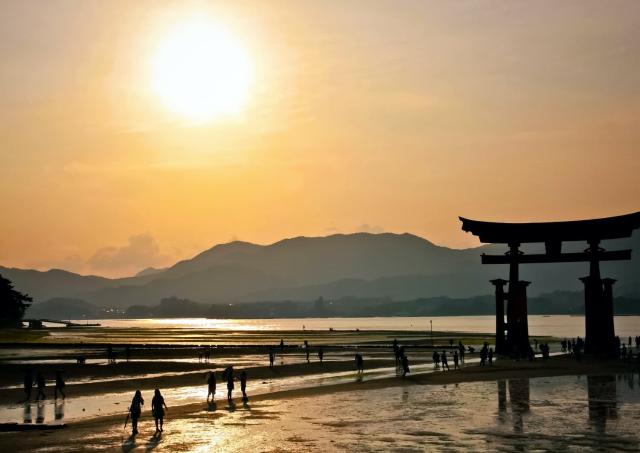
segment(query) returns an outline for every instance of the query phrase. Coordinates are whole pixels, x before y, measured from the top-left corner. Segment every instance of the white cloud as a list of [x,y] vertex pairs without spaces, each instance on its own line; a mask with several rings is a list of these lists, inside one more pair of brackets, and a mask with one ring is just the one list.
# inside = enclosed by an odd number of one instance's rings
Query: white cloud
[[153,236],[147,233],[130,236],[127,245],[105,247],[98,250],[92,257],[87,260],[87,265],[92,269],[100,273],[123,275],[130,275],[148,267],[162,267],[168,265],[172,259],[169,256],[161,253],[158,245]]

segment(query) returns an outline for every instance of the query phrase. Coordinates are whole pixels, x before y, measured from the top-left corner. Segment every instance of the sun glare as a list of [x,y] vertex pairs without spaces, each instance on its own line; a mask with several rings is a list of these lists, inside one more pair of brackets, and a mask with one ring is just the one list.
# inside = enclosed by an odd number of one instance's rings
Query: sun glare
[[154,91],[168,109],[183,116],[192,121],[203,122],[225,116],[232,116],[241,112],[247,100],[253,76],[253,67],[245,50],[240,44],[228,31],[207,19],[199,17],[175,27],[167,34],[155,52],[152,62]]

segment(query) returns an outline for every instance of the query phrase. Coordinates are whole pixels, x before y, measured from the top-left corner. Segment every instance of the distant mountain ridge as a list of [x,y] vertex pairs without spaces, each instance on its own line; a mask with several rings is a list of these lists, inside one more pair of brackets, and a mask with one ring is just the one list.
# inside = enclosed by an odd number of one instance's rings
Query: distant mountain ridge
[[[311,301],[321,297],[337,299],[344,297],[386,297],[392,300],[407,300],[434,297],[466,298],[493,292],[488,279],[499,277],[508,278],[507,266],[484,266],[480,264],[480,253],[504,253],[505,247],[494,245],[459,250],[438,246],[423,238],[410,234],[378,233],[355,233],[316,237],[299,237],[283,240],[266,246],[237,241],[217,245],[187,260],[183,260],[168,268],[145,270],[132,277],[115,279],[93,276],[84,276],[61,270],[39,271],[0,267],[0,273],[13,281],[18,289],[30,293],[37,303],[55,297],[78,298],[99,306],[124,308],[133,305],[156,305],[161,299],[174,296],[202,303],[222,303],[288,300]],[[521,266],[521,279],[533,281],[528,293],[535,295],[560,290],[575,291],[583,289],[578,278],[588,274],[588,263]],[[616,295],[640,295],[640,235],[636,234],[632,239],[615,241],[615,248],[632,247],[634,260],[630,262],[602,263],[603,276],[620,279],[614,288]],[[576,249],[584,248],[584,244],[570,244]]]

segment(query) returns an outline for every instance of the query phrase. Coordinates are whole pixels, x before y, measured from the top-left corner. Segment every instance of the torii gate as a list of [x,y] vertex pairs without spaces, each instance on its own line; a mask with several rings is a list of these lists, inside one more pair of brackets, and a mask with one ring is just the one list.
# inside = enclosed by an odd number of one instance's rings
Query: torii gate
[[[530,282],[519,280],[519,264],[546,263],[590,262],[590,274],[580,279],[585,285],[585,353],[612,353],[615,343],[612,287],[616,280],[609,278],[601,278],[599,261],[631,260],[631,250],[606,251],[600,247],[601,240],[628,238],[640,225],[640,212],[630,214],[598,219],[557,222],[525,223],[505,223],[477,221],[460,217],[463,230],[479,237],[481,242],[508,244],[509,250],[503,255],[482,255],[482,264],[509,264],[509,280],[495,279],[490,282],[495,286],[496,306],[496,352],[507,353],[518,351],[523,354],[529,347],[526,289]],[[587,241],[588,247],[584,252],[572,253],[562,253],[562,241]],[[522,243],[545,243],[545,254],[525,254],[518,249]],[[505,322],[504,302],[507,301]],[[504,287],[507,282],[509,289],[505,292]]]

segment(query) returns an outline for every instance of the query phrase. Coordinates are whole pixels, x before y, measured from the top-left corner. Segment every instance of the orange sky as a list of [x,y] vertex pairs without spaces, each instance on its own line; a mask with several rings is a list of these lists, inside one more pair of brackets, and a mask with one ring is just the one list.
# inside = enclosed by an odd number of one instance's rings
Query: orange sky
[[[53,267],[110,276],[128,275],[147,266],[163,266],[234,238],[266,244],[285,237],[359,231],[413,232],[445,246],[463,247],[477,244],[461,231],[457,216],[512,221],[570,219],[620,214],[640,210],[640,26],[640,3],[635,1],[498,2],[348,1],[236,1],[230,2],[148,1],[12,1],[0,2],[0,200],[5,211],[0,226],[0,265],[45,269]],[[241,115],[195,125],[165,108],[150,88],[150,57],[172,25],[195,13],[205,15],[224,25],[248,52],[256,74]]]

